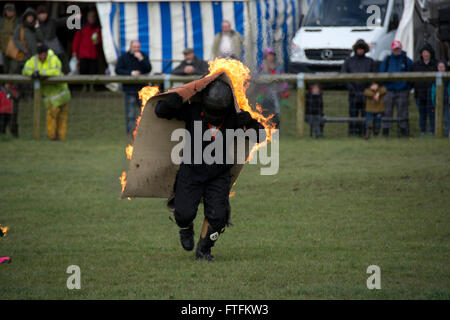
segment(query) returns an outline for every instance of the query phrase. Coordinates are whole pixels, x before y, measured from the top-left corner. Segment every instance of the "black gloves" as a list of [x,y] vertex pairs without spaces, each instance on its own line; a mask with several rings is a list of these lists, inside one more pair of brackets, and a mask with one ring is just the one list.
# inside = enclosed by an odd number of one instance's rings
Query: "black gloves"
[[164,99],[159,100],[156,106],[155,111],[156,115],[161,118],[165,118],[170,120],[171,118],[176,117],[177,113],[179,113],[183,103],[182,97],[176,93],[172,93],[167,95]]
[[32,79],[36,79],[40,77],[39,71],[34,71],[31,76]]
[[248,111],[242,111],[238,113],[236,113],[236,126],[238,127],[242,127],[248,125],[253,119]]
[[35,80],[37,79],[44,80],[48,78],[49,77],[40,74],[39,71],[36,71],[32,73],[31,78]]
[[158,104],[161,108],[180,109],[182,105],[183,101],[181,96],[176,93],[170,93],[172,94],[168,94],[166,98],[159,101]]
[[[243,128],[245,125],[246,129],[254,129],[256,132],[257,136],[257,140],[253,142],[262,143],[266,138],[266,134],[264,128],[264,126],[260,124],[257,120],[252,118],[249,112],[245,111],[240,111],[242,112],[236,113],[236,128]],[[261,131],[260,133],[260,129],[264,129]]]

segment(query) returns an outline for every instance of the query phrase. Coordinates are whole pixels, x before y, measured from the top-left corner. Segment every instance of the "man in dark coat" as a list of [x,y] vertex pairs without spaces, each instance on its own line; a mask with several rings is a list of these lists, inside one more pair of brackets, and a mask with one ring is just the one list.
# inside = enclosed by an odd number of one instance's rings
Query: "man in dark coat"
[[[133,40],[130,44],[130,49],[120,57],[116,66],[116,73],[120,75],[129,75],[136,76],[149,73],[152,68],[148,56],[140,50],[141,46],[139,40]],[[122,88],[125,94],[125,104],[126,130],[127,134],[131,136],[135,128],[137,116],[137,112],[139,107],[139,101],[138,92],[146,85],[138,84],[123,84]]]
[[[24,64],[28,59],[37,54],[37,50],[38,44],[44,41],[43,35],[41,31],[35,10],[31,8],[27,8],[22,16],[21,23],[17,25],[14,31],[13,38],[14,43],[19,50],[24,53],[23,59],[20,61],[13,59],[11,60],[9,73],[17,74],[21,74]],[[11,131],[14,137],[18,137],[19,133],[18,115],[19,109],[19,103],[22,96],[31,91],[31,87],[27,84],[18,84],[18,98],[14,101],[13,108],[13,112],[11,121]]]
[[[346,73],[371,72],[375,72],[375,64],[372,58],[366,57],[366,53],[369,52],[369,46],[364,40],[360,39],[353,45],[354,54],[346,59],[340,71]],[[365,117],[365,100],[364,91],[368,86],[370,84],[363,82],[348,82],[347,85],[349,92],[349,117]],[[349,136],[364,136],[364,123],[349,122]]]
[[[415,98],[419,113],[419,121],[421,133],[421,137],[425,135],[427,131],[427,122],[429,118],[429,131],[430,135],[434,135],[435,123],[435,112],[432,101],[431,95],[432,81],[417,81],[413,84],[414,88]],[[437,61],[434,56],[435,54],[431,44],[425,44],[420,51],[420,58],[416,61],[413,64],[410,71],[419,72],[430,72],[437,71]]]
[[24,57],[22,61],[13,60],[13,63],[11,67],[13,73],[20,74],[24,65],[26,60],[27,60],[37,53],[38,43],[42,43],[44,40],[44,38],[41,30],[39,24],[35,10],[31,8],[27,8],[22,16],[22,23],[15,28],[14,33],[13,39],[16,46],[20,51],[24,52]]
[[10,73],[11,58],[6,55],[6,51],[10,37],[12,36],[15,29],[19,23],[19,18],[17,18],[16,11],[14,3],[6,3],[3,8],[3,13],[0,19],[0,50],[3,54],[3,70],[2,72],[7,74]]
[[174,69],[173,69],[171,73],[177,75],[206,75],[208,72],[208,63],[199,57],[195,56],[194,52],[192,48],[186,48],[183,52],[184,56],[184,60]]
[[[191,134],[190,145],[191,155],[185,157],[180,165],[175,184],[174,213],[176,222],[179,227],[180,240],[183,248],[188,251],[193,250],[194,246],[194,236],[193,221],[197,213],[198,205],[203,197],[205,220],[196,251],[196,259],[215,261],[211,253],[211,249],[229,220],[230,208],[229,204],[230,180],[230,170],[233,166],[227,160],[227,149],[230,145],[225,133],[227,129],[250,128],[257,131],[257,141],[261,142],[266,138],[258,135],[259,130],[264,128],[258,121],[253,119],[249,113],[244,111],[236,112],[232,88],[225,82],[216,78],[203,89],[197,93],[197,98],[188,98],[185,102],[177,92],[171,93],[156,105],[155,112],[158,117],[168,119],[175,118],[186,122],[186,130]],[[209,164],[203,158],[204,151],[215,139],[219,132],[223,142],[223,153],[219,156],[220,160]],[[201,137],[210,132],[211,141],[201,141],[201,149],[197,150],[195,138],[200,130]],[[190,83],[197,91],[207,79],[204,78]]]
[[[69,73],[70,70],[68,61],[68,57],[63,48],[58,38],[56,33],[59,28],[66,27],[68,17],[64,17],[56,19],[49,17],[49,10],[47,5],[39,5],[36,10],[39,22],[40,28],[42,32],[44,39],[44,43],[57,55],[60,60],[62,64],[62,72],[65,74]],[[81,19],[81,14],[77,16]]]

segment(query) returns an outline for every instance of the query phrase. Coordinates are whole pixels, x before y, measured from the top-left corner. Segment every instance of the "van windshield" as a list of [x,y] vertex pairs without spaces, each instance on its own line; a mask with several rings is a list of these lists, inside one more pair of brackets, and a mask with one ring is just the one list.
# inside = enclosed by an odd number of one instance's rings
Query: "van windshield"
[[372,10],[367,13],[368,7],[374,5],[379,7],[379,17],[371,23],[379,25],[383,25],[386,13],[388,0],[314,0],[310,6],[305,21],[304,26],[367,26],[369,17],[370,17],[378,12]]

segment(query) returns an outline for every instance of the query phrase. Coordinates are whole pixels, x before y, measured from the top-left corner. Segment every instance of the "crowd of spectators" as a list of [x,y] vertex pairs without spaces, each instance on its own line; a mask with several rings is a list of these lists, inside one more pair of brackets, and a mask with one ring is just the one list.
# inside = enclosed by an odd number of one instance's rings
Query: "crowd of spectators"
[[[101,29],[95,9],[87,10],[85,25],[74,34],[69,55],[57,35],[58,28],[65,28],[68,17],[56,18],[49,17],[49,8],[45,5],[39,5],[36,9],[28,8],[19,16],[13,3],[5,3],[0,21],[0,72],[12,74],[22,74],[27,61],[38,56],[38,48],[47,48],[53,64],[58,59],[62,74],[68,74],[74,60],[79,74],[98,74],[102,42]],[[421,135],[434,135],[435,127],[435,103],[436,87],[432,81],[395,81],[383,83],[357,82],[347,82],[348,96],[349,136],[358,136],[368,138],[381,132],[384,137],[390,136],[395,110],[399,129],[399,136],[409,136],[409,93],[414,89],[415,103],[418,109]],[[394,41],[391,45],[391,54],[382,61],[380,66],[367,55],[370,50],[369,45],[361,38],[353,45],[353,54],[346,59],[341,69],[342,73],[377,72],[442,71],[447,69],[447,62],[436,60],[433,47],[426,43],[420,51],[420,58],[414,63],[403,50],[400,41]],[[272,115],[272,122],[279,129],[281,105],[285,104],[289,96],[287,83],[273,83],[257,85],[255,97],[266,116]],[[243,39],[239,32],[232,29],[230,21],[224,20],[222,24],[222,30],[216,34],[212,45],[211,58],[241,59],[243,47]],[[119,58],[115,71],[119,75],[131,75],[136,76],[150,73],[152,69],[149,57],[141,51],[139,40],[133,40],[129,45],[129,50]],[[306,121],[310,124],[312,133],[318,138],[323,137],[324,125],[324,108],[321,85],[317,84],[309,84],[306,95]],[[0,110],[11,112],[9,116],[0,116],[0,131],[9,126],[12,134],[18,137],[18,127],[17,118],[21,93],[24,86],[9,86],[1,86],[0,92],[12,102],[12,107],[4,107]],[[140,103],[137,93],[143,85],[125,84],[122,87],[125,99],[125,126],[127,134],[132,136]],[[183,52],[184,59],[170,72],[175,75],[206,75],[208,71],[208,62],[195,55],[193,48],[185,48]],[[263,53],[263,61],[255,70],[256,75],[283,73],[282,62],[277,60],[276,51],[272,48],[266,48]],[[446,80],[444,105],[445,135],[449,135],[450,120],[448,108],[450,88]],[[365,118],[365,122],[351,120]]]
[[[44,77],[61,75],[69,73],[69,56],[57,36],[58,29],[65,28],[68,16],[55,19],[50,17],[47,5],[38,5],[36,9],[29,7],[24,10],[22,15],[18,15],[15,3],[4,3],[0,20],[0,72],[8,74],[21,74],[33,77]],[[101,34],[95,10],[91,8],[87,13],[87,24],[75,33],[72,45],[72,56],[78,59],[78,67],[81,74],[97,74],[98,60],[101,49]],[[70,92],[67,84],[55,84],[42,87],[43,103],[47,111],[47,129],[48,137],[53,140],[63,140],[65,136],[68,102],[70,98]],[[7,84],[1,86],[2,103],[0,119],[0,132],[4,133],[8,126],[14,138],[19,136],[18,114],[19,110],[19,103],[24,94],[30,91],[30,86],[22,84],[16,85]],[[75,19],[81,19],[81,14],[76,14]]]
[[[415,100],[418,110],[421,136],[434,135],[435,131],[435,105],[436,89],[433,81],[388,81],[384,83],[352,82],[347,83],[349,111],[349,123],[348,132],[349,136],[358,136],[369,139],[371,134],[377,136],[381,130],[383,137],[388,137],[394,121],[398,123],[398,136],[403,137],[408,137],[410,128],[409,120],[410,102],[410,93],[413,88]],[[341,72],[348,73],[385,72],[389,73],[410,72],[445,72],[447,68],[447,61],[436,61],[434,50],[430,44],[424,44],[420,51],[420,56],[414,63],[402,48],[402,43],[396,40],[391,43],[391,54],[386,57],[378,68],[375,61],[366,55],[370,50],[369,46],[364,40],[360,39],[353,45],[353,54],[347,58],[341,68]],[[321,97],[321,88],[316,84],[311,84],[308,89],[306,97],[306,120],[311,126],[312,131],[317,138],[323,137],[323,103]],[[448,97],[450,93],[448,80],[444,84],[444,135],[448,138],[450,125]],[[352,120],[365,116],[366,122]],[[396,109],[396,117],[393,116]],[[321,117],[317,118],[320,113]]]

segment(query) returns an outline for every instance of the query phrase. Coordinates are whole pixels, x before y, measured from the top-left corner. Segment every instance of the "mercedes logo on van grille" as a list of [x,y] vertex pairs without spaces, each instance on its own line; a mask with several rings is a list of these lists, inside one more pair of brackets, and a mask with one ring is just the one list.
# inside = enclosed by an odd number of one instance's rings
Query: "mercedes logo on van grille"
[[321,54],[321,58],[324,60],[328,60],[332,58],[333,56],[333,51],[329,49],[324,49]]

